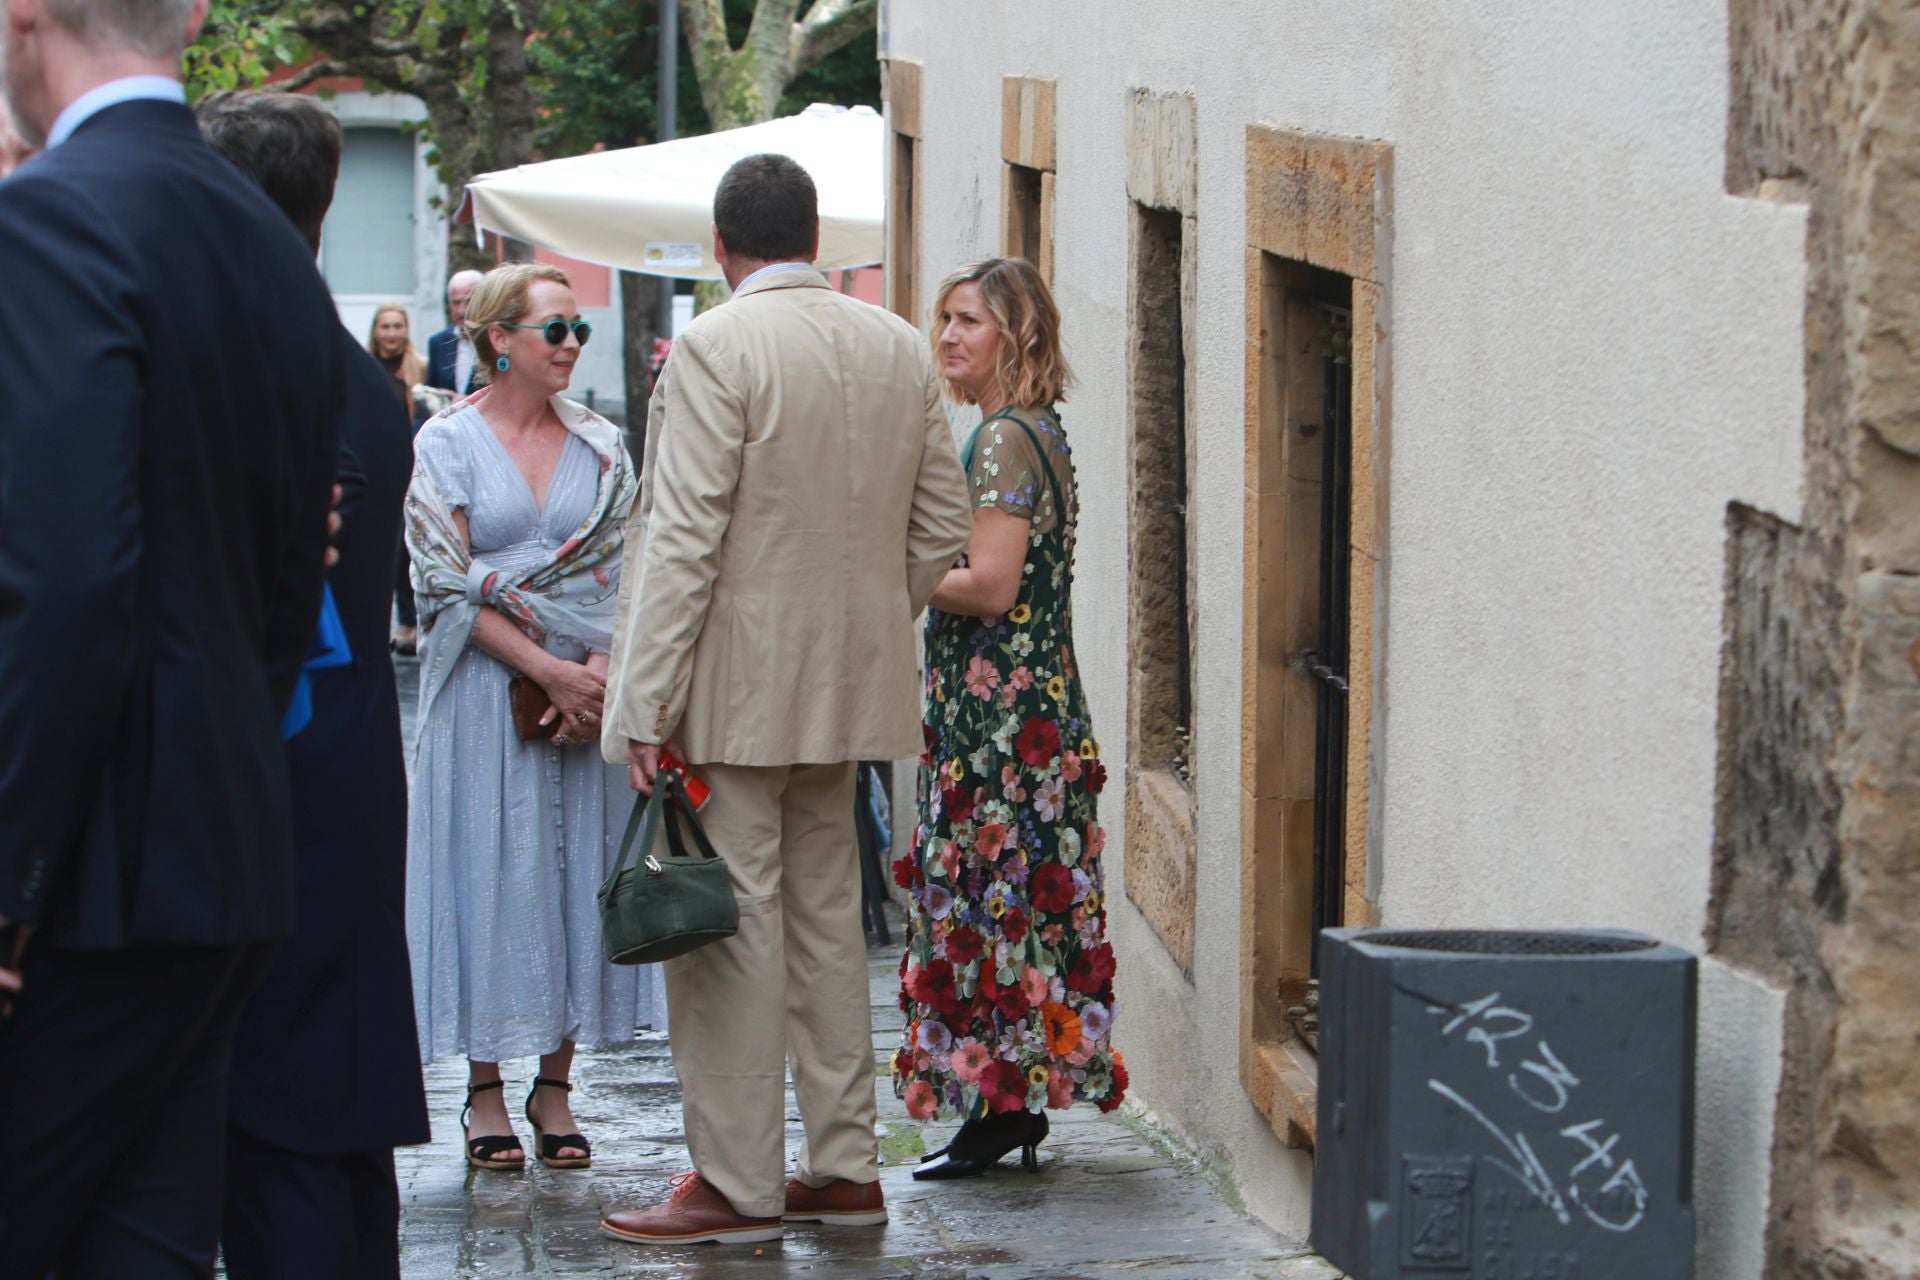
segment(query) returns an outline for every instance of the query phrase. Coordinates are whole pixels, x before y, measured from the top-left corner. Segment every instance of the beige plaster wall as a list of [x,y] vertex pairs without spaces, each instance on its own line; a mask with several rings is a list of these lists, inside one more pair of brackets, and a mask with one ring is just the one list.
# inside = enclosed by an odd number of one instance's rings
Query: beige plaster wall
[[[1085,500],[1076,597],[1077,644],[1113,777],[1125,777],[1127,106],[1132,89],[1191,93],[1197,102],[1197,312],[1192,519],[1198,583],[1196,773],[1199,847],[1191,982],[1121,893],[1109,893],[1121,955],[1119,1031],[1143,1105],[1231,1174],[1251,1211],[1304,1234],[1310,1164],[1278,1140],[1239,1086],[1239,824],[1246,125],[1260,123],[1392,144],[1394,223],[1386,302],[1392,357],[1384,645],[1372,857],[1383,924],[1624,925],[1699,948],[1710,875],[1725,508],[1732,499],[1794,518],[1800,498],[1805,213],[1798,206],[1728,197],[1723,184],[1728,62],[1725,4],[1658,0],[1481,7],[1384,0],[1290,4],[1063,0],[1046,6],[892,0],[883,51],[923,63],[921,297],[944,272],[997,246],[1003,76],[1057,81],[1054,282],[1081,387],[1065,409]],[[1778,1012],[1744,986],[1708,985],[1702,1077],[1740,1065],[1740,1083],[1715,1096],[1716,1130],[1702,1133],[1703,1167],[1767,1145]],[[1765,1205],[1733,1183],[1717,1229],[1742,1239],[1758,1230]],[[1108,792],[1111,869],[1126,875],[1120,796]],[[1703,1264],[1703,1275],[1753,1275],[1737,1250]]]

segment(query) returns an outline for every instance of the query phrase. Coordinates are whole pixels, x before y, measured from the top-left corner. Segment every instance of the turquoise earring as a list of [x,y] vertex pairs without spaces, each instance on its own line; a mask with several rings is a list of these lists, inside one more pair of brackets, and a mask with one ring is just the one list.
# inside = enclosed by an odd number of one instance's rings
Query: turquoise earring
[[507,356],[502,355],[497,358],[495,363],[498,370],[503,373],[509,370],[510,366],[510,361]]

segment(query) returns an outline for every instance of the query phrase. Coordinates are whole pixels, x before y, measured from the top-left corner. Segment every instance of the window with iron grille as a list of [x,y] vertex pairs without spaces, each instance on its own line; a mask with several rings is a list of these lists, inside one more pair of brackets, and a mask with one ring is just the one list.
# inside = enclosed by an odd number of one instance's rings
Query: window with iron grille
[[1006,256],[1024,258],[1045,270],[1044,263],[1047,256],[1043,239],[1045,183],[1042,171],[1025,165],[1009,163],[1005,166],[1002,252]]
[[885,285],[887,308],[919,328],[927,321],[921,311],[918,282],[921,260],[919,233],[921,205],[920,146],[921,116],[921,66],[908,60],[891,60],[886,67],[886,109],[891,141],[888,161],[889,195],[888,199]]
[[1271,620],[1276,695],[1262,700],[1254,748],[1277,756],[1270,773],[1286,819],[1257,855],[1290,890],[1279,896],[1273,916],[1282,945],[1266,996],[1277,1004],[1271,1024],[1290,1027],[1311,1045],[1316,1039],[1317,940],[1321,931],[1344,922],[1350,667],[1352,472],[1351,280],[1340,274],[1265,255],[1262,296],[1262,366],[1269,384],[1260,429],[1273,437],[1262,445],[1277,459],[1274,524],[1281,535],[1262,546],[1260,612]]
[[1252,124],[1246,129],[1246,425],[1241,733],[1241,1079],[1249,1099],[1289,1147],[1313,1147],[1317,1128],[1315,981],[1317,943],[1325,928],[1377,924],[1378,876],[1371,831],[1381,783],[1377,741],[1380,701],[1388,440],[1391,399],[1389,260],[1393,222],[1392,148],[1386,143]]
[[1318,602],[1314,648],[1302,655],[1302,663],[1315,684],[1313,892],[1313,974],[1318,978],[1318,935],[1323,929],[1343,924],[1346,787],[1348,721],[1352,479],[1351,362],[1351,309],[1345,305],[1312,298],[1310,305],[1320,324],[1313,355],[1320,368],[1323,387],[1320,420],[1321,505],[1318,552]]

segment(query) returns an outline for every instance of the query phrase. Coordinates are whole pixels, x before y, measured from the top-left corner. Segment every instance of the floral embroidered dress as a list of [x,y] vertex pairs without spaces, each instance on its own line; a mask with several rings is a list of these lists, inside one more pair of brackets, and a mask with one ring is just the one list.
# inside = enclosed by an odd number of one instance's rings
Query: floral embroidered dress
[[1065,1107],[1084,1099],[1108,1111],[1120,1104],[1127,1082],[1123,1061],[1112,1045],[1114,955],[1106,934],[1097,796],[1105,780],[1072,652],[1070,599],[1077,510],[1070,451],[1056,415],[1000,413],[983,423],[967,446],[967,462],[975,509],[994,508],[1032,522],[1024,579],[1015,607],[992,620],[930,611],[927,626],[926,754],[921,763],[914,848],[893,869],[913,900],[911,931],[901,969],[905,1036],[893,1063],[896,1089],[916,1118]]

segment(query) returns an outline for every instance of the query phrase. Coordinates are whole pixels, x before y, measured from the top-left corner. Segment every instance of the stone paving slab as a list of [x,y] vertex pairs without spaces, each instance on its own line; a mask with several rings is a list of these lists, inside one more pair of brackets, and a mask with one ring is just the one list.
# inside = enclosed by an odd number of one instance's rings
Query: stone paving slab
[[[909,1171],[921,1154],[944,1145],[954,1126],[915,1122],[893,1094],[886,1064],[901,1031],[896,996],[901,921],[893,915],[894,945],[869,952],[884,1189],[892,1219],[884,1228],[790,1228],[782,1242],[758,1246],[693,1246],[677,1249],[627,1244],[599,1234],[604,1214],[664,1199],[671,1178],[689,1168],[675,1078],[665,1034],[643,1033],[632,1049],[580,1053],[575,1066],[574,1115],[596,1146],[591,1170],[553,1171],[531,1162],[525,1174],[470,1171],[464,1161],[457,1118],[464,1093],[465,1063],[457,1060],[434,1063],[426,1071],[435,1142],[399,1152],[404,1280],[523,1276],[719,1280],[1038,1280],[1339,1280],[1339,1273],[1304,1248],[1234,1211],[1202,1173],[1157,1151],[1122,1112],[1105,1117],[1089,1106],[1049,1114],[1053,1127],[1036,1174],[1021,1172],[1015,1156],[982,1178],[938,1184],[912,1182]],[[517,1114],[537,1061],[503,1063],[511,1114]],[[407,733],[417,692],[417,662],[396,662]],[[799,1120],[788,1092],[788,1154],[799,1140]]]
[[[883,1150],[882,1181],[893,1218],[883,1229],[790,1228],[784,1241],[760,1246],[641,1247],[603,1237],[597,1227],[606,1212],[652,1203],[668,1194],[670,1178],[688,1168],[676,1085],[665,1034],[645,1032],[632,1049],[580,1054],[576,1064],[575,1114],[596,1147],[593,1169],[506,1174],[467,1170],[461,1154],[457,1117],[464,1089],[464,1062],[435,1062],[427,1072],[436,1141],[399,1152],[405,1280],[508,1276],[785,1280],[790,1277],[1016,1280],[1137,1277],[1147,1280],[1336,1280],[1339,1273],[1303,1248],[1232,1210],[1205,1176],[1156,1150],[1122,1113],[1103,1117],[1090,1107],[1057,1114],[1036,1174],[1022,1172],[1013,1156],[994,1175],[943,1184],[916,1184],[909,1173],[920,1154],[944,1144],[953,1126],[915,1122],[893,1095],[884,1064],[898,1034],[893,949],[872,954],[876,1077]],[[503,1065],[514,1112],[536,1065],[532,1059]],[[797,1143],[800,1125],[789,1094],[789,1153]]]

